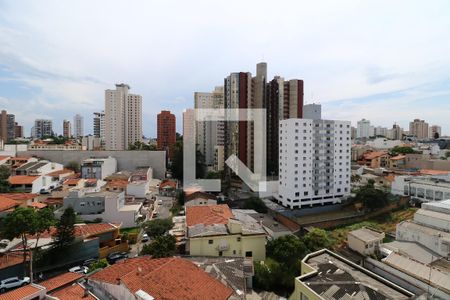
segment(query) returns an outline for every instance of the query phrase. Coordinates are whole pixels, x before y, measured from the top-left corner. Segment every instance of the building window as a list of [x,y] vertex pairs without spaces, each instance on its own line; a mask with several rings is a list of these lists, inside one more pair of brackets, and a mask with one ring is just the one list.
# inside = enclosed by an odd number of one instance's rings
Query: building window
[[241,237],[237,237],[237,242],[241,242]]
[[208,240],[208,244],[213,244],[213,240]]

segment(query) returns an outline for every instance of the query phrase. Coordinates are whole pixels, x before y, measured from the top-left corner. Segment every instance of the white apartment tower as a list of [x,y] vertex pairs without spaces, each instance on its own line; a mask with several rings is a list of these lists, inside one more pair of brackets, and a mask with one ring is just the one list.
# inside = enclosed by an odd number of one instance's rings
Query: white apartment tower
[[363,119],[357,122],[357,133],[356,137],[359,138],[368,138],[373,135],[373,128],[371,128],[370,121],[365,119]]
[[[199,148],[199,151],[204,155],[206,166],[213,167],[215,160],[215,146],[224,146],[224,122],[218,121],[206,121],[202,122],[195,122],[196,134],[196,142]],[[215,88],[213,92],[195,92],[194,95],[195,109],[224,109],[224,90],[222,86]]]
[[279,130],[279,191],[276,198],[282,205],[292,209],[327,204],[339,203],[350,194],[350,177],[351,171],[350,167],[351,155],[351,127],[350,122],[344,121],[301,119],[296,118],[280,121]]
[[130,144],[133,144],[137,141],[141,141],[142,137],[142,97],[139,95],[128,94],[130,87],[126,84],[116,84],[116,90],[105,90],[105,150],[126,150]]
[[84,136],[84,119],[82,115],[76,114],[74,117],[73,126],[74,130],[73,134],[75,138],[79,138]]

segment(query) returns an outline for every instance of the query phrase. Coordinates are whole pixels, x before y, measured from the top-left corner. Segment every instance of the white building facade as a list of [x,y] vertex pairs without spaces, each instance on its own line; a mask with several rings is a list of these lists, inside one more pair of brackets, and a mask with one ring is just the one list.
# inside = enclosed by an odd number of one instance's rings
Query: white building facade
[[359,138],[368,138],[373,135],[372,130],[373,132],[373,127],[371,127],[370,122],[369,120],[363,119],[357,122],[357,133],[356,137]]
[[351,171],[350,167],[351,155],[351,133],[350,122],[344,121],[316,120],[306,119],[289,119],[280,121],[279,136],[279,191],[276,197],[281,204],[292,209],[317,205],[339,203],[350,195],[350,177]]
[[80,138],[84,136],[84,119],[82,115],[76,114],[74,117],[74,130],[73,134],[75,138]]
[[105,150],[127,150],[129,145],[142,140],[142,97],[139,95],[128,94],[130,87],[126,84],[116,84],[116,90],[105,90]]

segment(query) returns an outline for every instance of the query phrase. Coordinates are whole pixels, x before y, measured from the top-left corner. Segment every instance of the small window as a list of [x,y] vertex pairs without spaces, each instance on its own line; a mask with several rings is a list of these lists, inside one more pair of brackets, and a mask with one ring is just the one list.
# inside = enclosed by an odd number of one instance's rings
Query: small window
[[213,240],[208,240],[208,244],[213,244]]
[[241,237],[237,237],[237,242],[241,242]]

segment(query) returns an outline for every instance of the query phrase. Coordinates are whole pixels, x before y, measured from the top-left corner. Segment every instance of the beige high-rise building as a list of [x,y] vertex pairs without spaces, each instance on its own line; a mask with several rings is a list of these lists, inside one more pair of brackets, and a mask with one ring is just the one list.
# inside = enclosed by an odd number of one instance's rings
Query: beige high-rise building
[[412,122],[410,122],[409,133],[410,135],[414,136],[418,139],[427,139],[429,134],[428,123],[427,123],[423,120],[418,119],[414,119],[414,121]]
[[429,129],[429,138],[433,139],[441,137],[442,133],[441,132],[441,126],[435,125],[431,125]]
[[72,136],[71,127],[71,122],[68,120],[64,120],[63,123],[63,136],[66,138],[70,138]]
[[124,150],[128,149],[129,145],[142,140],[142,97],[139,95],[129,94],[129,85],[121,83],[123,84],[116,84],[116,90],[105,90],[105,150]]

